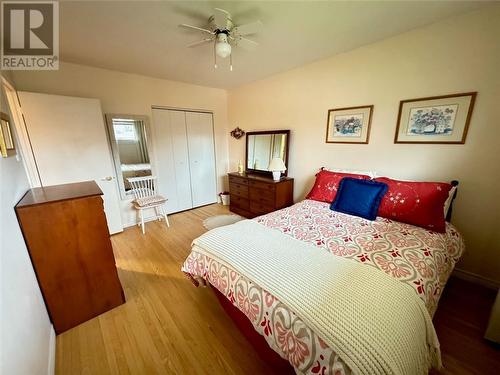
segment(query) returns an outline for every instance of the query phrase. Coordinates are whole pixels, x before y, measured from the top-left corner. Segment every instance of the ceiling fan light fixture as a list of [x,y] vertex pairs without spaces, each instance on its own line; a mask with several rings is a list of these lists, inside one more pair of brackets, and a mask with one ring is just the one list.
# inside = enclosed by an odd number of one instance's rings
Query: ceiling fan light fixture
[[215,49],[217,55],[222,58],[226,58],[226,57],[230,56],[232,50],[231,46],[227,41],[227,35],[223,33],[221,33],[217,35],[217,39]]
[[[190,43],[186,47],[194,47],[208,44],[212,44],[213,48],[214,68],[218,69],[217,60],[218,57],[223,58],[229,57],[229,69],[233,72],[232,53],[232,47],[236,46],[248,49],[255,47],[258,43],[245,37],[256,33],[261,28],[262,24],[260,21],[246,24],[234,24],[231,15],[227,10],[219,8],[214,8],[217,12],[208,18],[208,25],[202,27],[186,24],[181,24],[178,26],[204,33],[205,38],[201,40]],[[230,40],[233,45],[230,44]]]

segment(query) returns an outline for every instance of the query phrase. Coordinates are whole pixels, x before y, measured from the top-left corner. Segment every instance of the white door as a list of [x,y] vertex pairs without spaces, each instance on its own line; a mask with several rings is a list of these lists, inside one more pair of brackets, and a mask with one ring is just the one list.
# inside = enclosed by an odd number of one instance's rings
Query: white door
[[185,112],[181,111],[157,109],[153,109],[153,125],[155,145],[155,152],[157,159],[158,189],[160,194],[167,198],[166,209],[168,213],[176,212],[192,208],[190,175],[189,174],[189,165],[185,119]]
[[189,164],[188,143],[186,125],[186,112],[182,111],[167,111],[170,112],[173,153],[174,165],[176,179],[175,180],[177,192],[178,206],[178,211],[189,209],[193,207],[191,188],[191,182],[189,170]]
[[214,136],[213,131],[212,114],[208,113],[186,112],[186,119],[189,157],[191,181],[191,186],[193,207],[196,207],[217,202],[215,159]]
[[168,111],[152,109],[152,123],[155,154],[157,161],[156,166],[158,193],[168,199],[165,206],[167,213],[177,212],[177,196],[176,181],[173,154],[173,148],[170,121],[170,115]]
[[104,206],[109,230],[111,234],[123,231],[120,211],[116,181],[101,108],[99,100],[93,99],[33,93],[29,92],[18,92],[22,110],[41,182],[43,186],[77,182],[95,180],[103,192]]

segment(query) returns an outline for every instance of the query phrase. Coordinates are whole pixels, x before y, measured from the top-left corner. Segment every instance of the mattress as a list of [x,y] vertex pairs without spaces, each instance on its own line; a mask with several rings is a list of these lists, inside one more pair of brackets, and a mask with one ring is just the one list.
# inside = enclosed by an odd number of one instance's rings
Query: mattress
[[[463,239],[455,228],[448,223],[446,233],[436,233],[417,227],[382,218],[372,221],[331,211],[328,204],[309,200],[305,200],[290,207],[256,218],[256,222],[299,240],[304,241],[338,256],[347,258],[378,270],[410,286],[423,301],[430,314],[434,313],[446,282],[464,249]],[[210,257],[193,251],[183,265],[183,272],[195,278],[203,278],[216,288],[251,321],[255,329],[264,337],[271,348],[290,362],[297,372],[314,374],[323,373],[350,374],[351,370],[340,356],[327,346],[324,341],[284,304],[271,294],[226,264],[220,263]]]

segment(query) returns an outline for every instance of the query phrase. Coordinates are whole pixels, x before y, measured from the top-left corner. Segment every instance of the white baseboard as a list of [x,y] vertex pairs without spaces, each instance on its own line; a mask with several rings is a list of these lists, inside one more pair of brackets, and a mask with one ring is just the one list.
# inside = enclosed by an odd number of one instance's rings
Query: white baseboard
[[490,289],[497,290],[500,288],[500,282],[483,277],[474,273],[457,268],[453,272],[453,276],[458,278],[464,280],[486,287]]
[[48,356],[49,354],[48,363],[48,369],[47,371],[48,375],[54,375],[55,373],[55,364],[56,342],[56,338],[55,331],[53,325],[51,325],[50,335],[49,342],[49,351]]

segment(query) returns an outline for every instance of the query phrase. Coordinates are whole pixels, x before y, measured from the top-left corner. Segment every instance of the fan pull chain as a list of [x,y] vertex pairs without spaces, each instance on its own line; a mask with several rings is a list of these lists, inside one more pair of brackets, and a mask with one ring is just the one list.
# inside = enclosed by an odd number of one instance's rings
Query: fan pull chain
[[214,68],[217,69],[217,59],[216,48],[217,38],[215,38],[214,45]]
[[230,71],[233,71],[232,58],[232,52],[230,55]]

